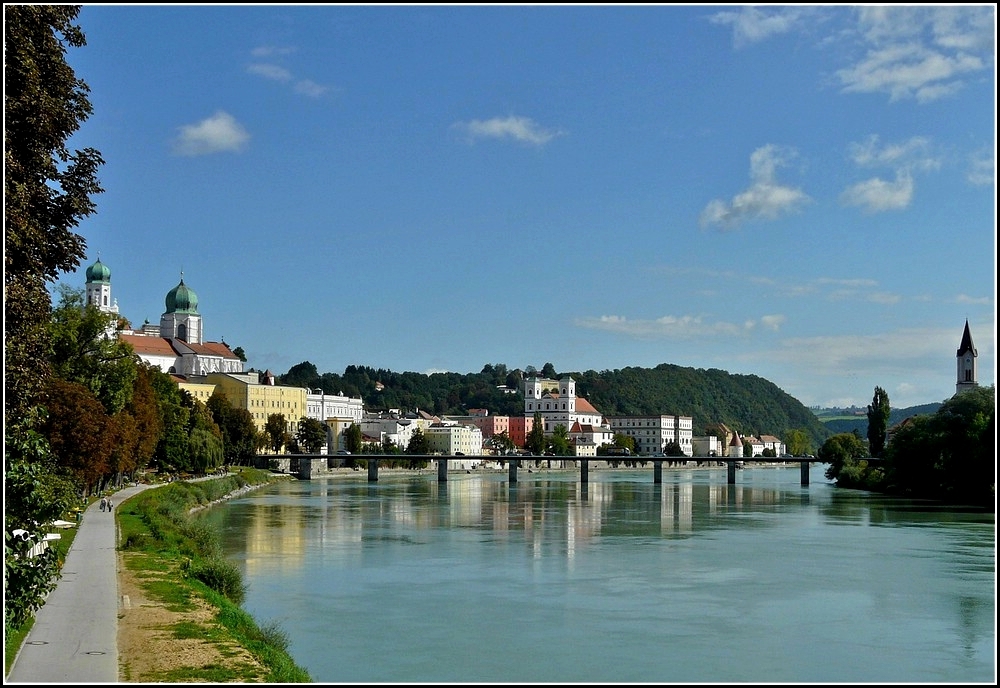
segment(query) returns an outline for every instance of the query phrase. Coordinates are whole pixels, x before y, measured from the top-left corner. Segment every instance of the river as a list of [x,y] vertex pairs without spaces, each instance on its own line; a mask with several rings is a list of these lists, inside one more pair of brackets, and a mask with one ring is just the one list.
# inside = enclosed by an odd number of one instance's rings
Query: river
[[423,475],[380,474],[378,483],[367,483],[367,474],[274,484],[200,514],[222,532],[225,555],[243,570],[248,587],[245,609],[263,624],[276,622],[289,638],[289,651],[317,682],[738,682],[996,682],[995,514],[836,488],[825,479],[822,464],[811,469],[811,485],[802,488],[797,466],[739,470],[735,485],[727,484],[725,469],[664,469],[662,484],[654,485],[651,470],[591,471],[588,485],[574,471],[520,471],[517,484],[508,485],[506,472],[452,473],[440,484],[433,470]]

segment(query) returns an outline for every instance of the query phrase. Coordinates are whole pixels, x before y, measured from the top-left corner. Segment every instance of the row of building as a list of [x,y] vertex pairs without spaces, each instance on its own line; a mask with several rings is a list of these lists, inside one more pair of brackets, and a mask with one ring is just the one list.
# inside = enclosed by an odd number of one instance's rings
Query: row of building
[[[576,456],[596,456],[599,447],[612,444],[617,433],[634,439],[636,456],[661,455],[668,444],[677,443],[686,456],[753,457],[769,449],[782,456],[786,447],[775,436],[741,437],[720,424],[715,435],[694,436],[691,417],[677,415],[605,416],[576,393],[576,383],[569,375],[558,380],[536,377],[524,380],[524,416],[492,416],[487,409],[470,410],[469,415],[440,417],[418,410],[406,414],[398,411],[367,413],[360,398],[328,394],[324,390],[278,385],[270,372],[243,371],[243,360],[224,342],[206,341],[196,293],[184,282],[182,273],[179,284],[168,292],[158,327],[147,322],[136,330],[120,319],[116,333],[120,340],[128,343],[139,358],[171,375],[179,387],[204,403],[218,390],[236,408],[248,410],[261,433],[271,415],[282,414],[289,433],[295,434],[300,417],[323,421],[328,429],[327,452],[332,454],[344,450],[344,432],[352,425],[360,425],[363,443],[382,445],[389,442],[405,449],[418,427],[426,438],[432,454],[479,456],[491,452],[489,439],[506,433],[514,445],[523,448],[537,416],[548,436],[560,425],[567,427],[570,444]],[[111,293],[111,271],[100,259],[86,270],[85,303],[117,317],[119,308]]]

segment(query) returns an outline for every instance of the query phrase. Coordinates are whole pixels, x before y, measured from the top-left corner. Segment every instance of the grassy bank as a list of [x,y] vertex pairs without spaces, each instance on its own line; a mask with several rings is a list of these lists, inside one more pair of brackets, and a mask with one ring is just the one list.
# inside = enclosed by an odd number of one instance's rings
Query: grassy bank
[[[308,673],[297,665],[287,652],[288,639],[284,631],[275,625],[260,626],[242,608],[246,587],[238,568],[222,557],[218,534],[190,517],[191,512],[258,485],[273,481],[277,477],[266,471],[245,469],[241,472],[205,481],[172,483],[154,490],[147,490],[124,502],[117,511],[120,537],[119,546],[126,566],[141,579],[144,595],[172,609],[182,610],[208,604],[214,611],[211,622],[201,624],[179,623],[167,629],[177,639],[196,637],[214,645],[226,656],[234,656],[233,648],[239,648],[252,656],[254,663],[233,661],[207,666],[198,664],[173,669],[166,675],[155,677],[158,682],[263,682],[292,683],[312,682]],[[124,666],[130,666],[127,656],[122,658]],[[125,675],[124,680],[138,680],[133,676]]]

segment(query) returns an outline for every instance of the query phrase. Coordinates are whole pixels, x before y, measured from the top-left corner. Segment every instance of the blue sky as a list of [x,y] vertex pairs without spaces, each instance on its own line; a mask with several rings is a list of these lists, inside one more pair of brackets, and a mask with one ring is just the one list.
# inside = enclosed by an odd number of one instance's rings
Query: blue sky
[[559,373],[669,364],[763,376],[807,405],[867,405],[880,385],[895,408],[943,400],[955,393],[955,354],[967,319],[978,351],[980,384],[995,381],[996,281],[996,6],[335,6],[84,6],[78,21],[89,42],[67,58],[90,88],[94,112],[70,143],[97,148],[105,159],[97,212],[78,227],[88,244],[87,260],[60,280],[82,288],[85,268],[99,258],[111,268],[113,296],[132,325],[159,321],[166,293],[182,278],[198,296],[207,338],[245,349],[249,366],[281,373],[304,360],[335,374],[352,364],[402,371],[478,373],[487,362],[521,369],[551,362]]

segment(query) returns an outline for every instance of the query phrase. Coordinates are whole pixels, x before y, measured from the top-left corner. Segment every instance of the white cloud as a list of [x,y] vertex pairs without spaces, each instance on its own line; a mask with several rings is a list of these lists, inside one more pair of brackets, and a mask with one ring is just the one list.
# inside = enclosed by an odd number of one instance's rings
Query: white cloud
[[708,19],[713,23],[733,26],[733,39],[735,47],[739,48],[745,45],[762,41],[773,36],[786,33],[794,29],[799,23],[803,15],[802,9],[794,8],[778,8],[766,12],[756,7],[749,6],[742,8],[739,12],[731,11],[724,11],[716,13]]
[[285,82],[292,80],[292,74],[286,69],[277,65],[265,63],[256,63],[248,66],[246,72],[272,80]]
[[482,138],[493,138],[497,139],[510,138],[518,141],[535,145],[543,145],[556,137],[565,133],[557,130],[546,130],[529,118],[514,116],[503,118],[498,117],[487,120],[475,120],[465,123],[456,123],[453,127],[464,131],[471,141]]
[[605,315],[597,317],[583,317],[575,319],[575,325],[582,328],[612,332],[639,339],[692,339],[721,336],[734,336],[749,333],[759,325],[776,332],[785,321],[785,315],[768,315],[761,317],[759,322],[749,318],[741,324],[722,321],[709,322],[701,316],[665,316],[655,319],[641,319],[631,320],[623,316],[613,315]]
[[974,297],[964,294],[960,294],[955,299],[956,302],[964,304],[984,305],[988,305],[992,303],[992,299],[989,297]]
[[892,101],[910,98],[922,103],[946,97],[960,89],[965,75],[984,70],[992,64],[995,47],[995,7],[900,7],[876,6],[858,8],[858,29],[866,47],[865,56],[854,64],[836,72],[845,92],[887,93]]
[[196,124],[181,126],[179,135],[174,143],[174,152],[179,155],[196,156],[220,152],[240,152],[250,137],[246,130],[229,114],[220,110],[210,117]]
[[905,208],[910,204],[913,196],[913,179],[907,174],[899,174],[894,182],[886,181],[876,177],[856,184],[845,190],[841,195],[841,201],[844,205],[861,207],[866,213],[872,213]]
[[761,317],[761,324],[766,327],[772,330],[777,331],[780,327],[786,321],[786,317],[783,315],[766,315]]
[[[293,89],[295,93],[315,98],[324,95],[330,88],[309,79],[297,78],[290,70],[280,65],[269,62],[257,62],[247,66],[246,71],[251,74],[273,81],[288,83],[294,82]],[[255,48],[252,52],[253,57],[278,57],[292,53],[296,49],[289,47],[282,48],[267,46]]]
[[995,156],[993,151],[983,149],[971,155],[969,161],[969,168],[967,174],[967,180],[972,184],[980,186],[994,185],[996,180],[995,173]]
[[294,88],[295,92],[304,95],[311,97],[318,97],[324,94],[329,89],[327,87],[307,79],[304,79],[297,82]]
[[940,160],[929,155],[930,141],[925,137],[916,136],[900,143],[888,144],[880,146],[878,135],[873,134],[862,142],[849,144],[849,153],[853,161],[859,166],[868,167],[886,166],[898,170],[902,169],[913,170],[932,170],[940,167]]
[[877,135],[871,135],[862,142],[849,144],[849,156],[859,167],[887,167],[895,170],[895,181],[889,181],[876,177],[854,184],[843,191],[840,198],[842,204],[861,208],[868,213],[896,210],[908,207],[912,201],[915,188],[912,172],[923,172],[940,169],[941,161],[930,153],[931,143],[926,137],[913,137],[900,143],[881,145]]
[[251,50],[251,54],[255,57],[270,57],[290,54],[295,52],[297,48],[290,46],[260,46]]
[[786,165],[791,158],[795,157],[795,151],[769,144],[754,151],[751,157],[751,186],[728,202],[718,199],[711,200],[702,212],[699,221],[702,227],[717,225],[723,228],[733,228],[748,220],[763,219],[774,219],[797,209],[811,199],[799,189],[778,184],[775,179],[775,172],[778,167]]

